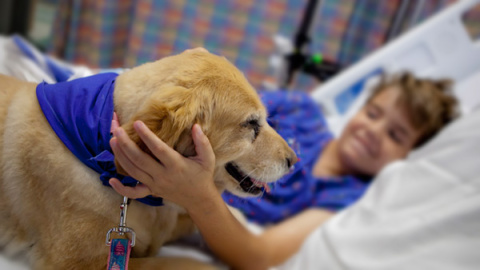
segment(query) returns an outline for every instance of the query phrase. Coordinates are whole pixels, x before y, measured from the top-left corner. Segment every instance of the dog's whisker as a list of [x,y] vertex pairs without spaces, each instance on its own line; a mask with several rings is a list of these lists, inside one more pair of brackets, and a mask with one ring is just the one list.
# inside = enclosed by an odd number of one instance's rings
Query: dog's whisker
[[241,178],[243,179],[239,181],[240,184],[244,181],[248,179],[252,173],[258,169],[259,168],[256,168],[250,171],[250,172],[245,175],[245,177]]
[[251,174],[256,171],[258,168],[256,168],[247,173],[247,176],[253,175]]

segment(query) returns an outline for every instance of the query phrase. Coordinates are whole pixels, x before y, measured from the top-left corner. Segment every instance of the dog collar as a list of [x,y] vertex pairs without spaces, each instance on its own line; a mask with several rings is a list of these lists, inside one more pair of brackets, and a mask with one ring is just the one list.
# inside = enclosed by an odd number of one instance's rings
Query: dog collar
[[[92,76],[54,84],[40,83],[36,89],[37,98],[41,108],[50,125],[57,135],[70,151],[82,162],[90,168],[100,174],[100,179],[105,186],[110,186],[108,182],[110,178],[114,177],[118,179],[125,185],[134,186],[138,181],[133,178],[121,175],[116,172],[113,153],[109,144],[111,126],[114,113],[113,95],[115,80],[118,74],[114,73],[104,73]],[[149,196],[137,200],[148,205],[157,206],[163,205],[163,199]]]

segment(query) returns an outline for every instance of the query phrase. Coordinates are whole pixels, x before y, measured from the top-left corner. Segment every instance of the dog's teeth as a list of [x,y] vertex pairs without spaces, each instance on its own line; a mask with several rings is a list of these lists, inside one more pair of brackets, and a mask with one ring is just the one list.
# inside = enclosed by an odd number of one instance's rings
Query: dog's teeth
[[270,186],[269,188],[268,183],[262,182],[252,178],[251,179],[254,185],[258,187],[262,187],[264,188],[266,192],[269,192],[270,190]]

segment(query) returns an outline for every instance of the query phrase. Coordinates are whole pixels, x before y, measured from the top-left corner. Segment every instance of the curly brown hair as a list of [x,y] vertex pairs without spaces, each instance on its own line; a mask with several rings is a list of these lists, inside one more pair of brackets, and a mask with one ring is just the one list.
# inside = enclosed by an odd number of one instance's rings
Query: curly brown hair
[[422,145],[436,134],[440,130],[458,116],[457,100],[451,93],[452,80],[442,79],[436,80],[430,79],[418,78],[407,72],[389,77],[383,76],[380,83],[374,89],[369,101],[381,92],[392,87],[397,87],[401,90],[399,98],[397,102],[407,111],[407,116],[409,121],[416,129],[421,131],[421,135],[415,145],[416,148]]

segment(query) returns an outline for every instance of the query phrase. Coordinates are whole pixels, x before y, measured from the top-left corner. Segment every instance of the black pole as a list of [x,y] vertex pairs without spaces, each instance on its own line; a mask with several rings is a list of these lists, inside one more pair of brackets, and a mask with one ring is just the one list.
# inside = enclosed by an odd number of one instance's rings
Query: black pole
[[309,36],[309,32],[315,13],[318,0],[309,0],[306,7],[304,11],[304,15],[301,22],[300,26],[296,34],[294,44],[294,50],[291,54],[286,56],[287,63],[286,72],[286,77],[283,86],[284,88],[288,88],[292,81],[294,73],[302,67],[306,60],[305,56],[302,52],[304,46],[311,40]]
[[295,42],[295,50],[297,51],[301,51],[303,46],[307,43],[310,42],[309,32],[312,22],[318,1],[319,0],[309,0],[309,1],[306,8],[304,12],[304,16],[301,23],[300,27],[296,35]]

